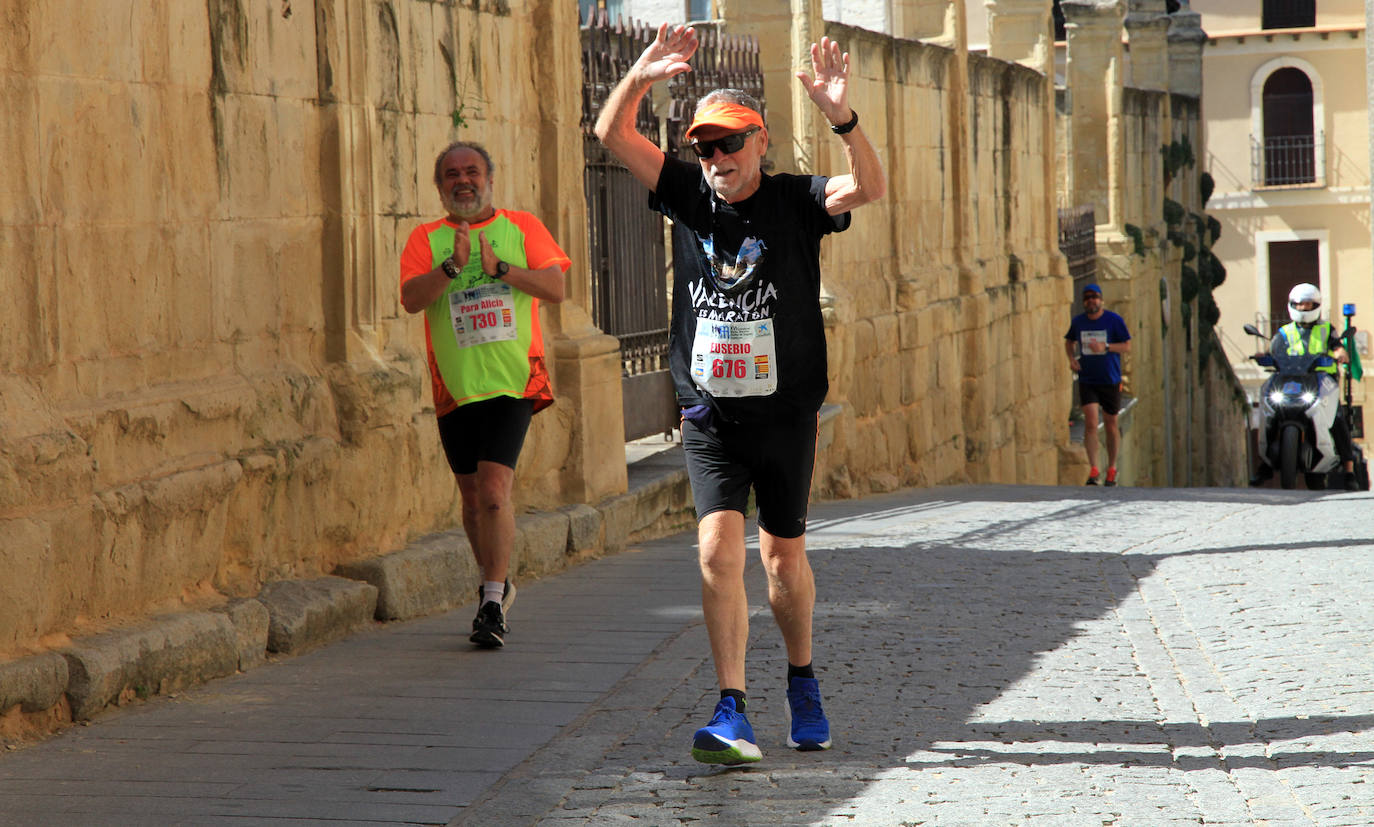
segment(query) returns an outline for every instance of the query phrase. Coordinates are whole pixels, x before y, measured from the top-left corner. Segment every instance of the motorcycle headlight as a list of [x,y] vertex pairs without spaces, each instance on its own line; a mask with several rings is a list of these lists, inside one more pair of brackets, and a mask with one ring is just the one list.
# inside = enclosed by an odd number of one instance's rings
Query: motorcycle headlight
[[1269,402],[1274,405],[1280,404],[1284,399],[1284,394],[1278,390],[1273,390],[1268,396]]
[[1304,391],[1300,397],[1301,400],[1304,404],[1309,406],[1316,401],[1316,394],[1310,391]]

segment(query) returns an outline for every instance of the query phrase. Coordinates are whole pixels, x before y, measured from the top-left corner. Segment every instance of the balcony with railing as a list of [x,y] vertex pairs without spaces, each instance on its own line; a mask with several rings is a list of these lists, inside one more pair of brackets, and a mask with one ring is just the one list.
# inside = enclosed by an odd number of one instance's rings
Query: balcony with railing
[[1256,188],[1299,187],[1325,187],[1323,133],[1313,135],[1269,136],[1261,139],[1251,136],[1251,151],[1252,180]]

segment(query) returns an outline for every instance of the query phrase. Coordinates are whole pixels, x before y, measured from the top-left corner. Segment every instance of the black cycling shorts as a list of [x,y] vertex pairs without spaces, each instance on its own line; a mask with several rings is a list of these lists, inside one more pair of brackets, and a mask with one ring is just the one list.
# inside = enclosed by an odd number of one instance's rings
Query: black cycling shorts
[[455,410],[438,418],[438,428],[441,442],[451,469],[457,476],[476,473],[478,461],[497,462],[514,470],[533,414],[533,400],[503,396],[498,397],[462,405]]
[[1120,410],[1120,384],[1093,384],[1079,382],[1080,405],[1098,404],[1105,415],[1117,415]]
[[759,527],[773,536],[785,539],[801,537],[805,532],[815,455],[818,419],[814,416],[763,424],[737,424],[717,420],[704,430],[689,419],[682,422],[683,444],[698,520],[716,511],[731,510],[746,514],[751,485],[754,491]]

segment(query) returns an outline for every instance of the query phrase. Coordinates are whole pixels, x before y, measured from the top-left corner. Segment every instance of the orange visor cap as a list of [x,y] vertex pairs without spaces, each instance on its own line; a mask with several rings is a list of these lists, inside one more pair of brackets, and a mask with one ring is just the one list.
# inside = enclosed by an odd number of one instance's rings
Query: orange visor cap
[[736,131],[743,131],[751,126],[764,127],[762,116],[748,107],[732,102],[717,102],[704,107],[697,115],[686,133],[689,139],[694,138],[694,132],[700,127],[711,125],[718,126]]

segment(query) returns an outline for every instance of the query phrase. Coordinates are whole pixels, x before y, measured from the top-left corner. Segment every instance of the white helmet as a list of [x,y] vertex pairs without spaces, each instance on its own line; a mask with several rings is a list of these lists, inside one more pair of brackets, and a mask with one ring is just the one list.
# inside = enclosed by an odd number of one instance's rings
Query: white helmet
[[[1309,324],[1316,322],[1320,316],[1321,296],[1320,290],[1316,286],[1309,283],[1300,283],[1292,288],[1289,295],[1288,304],[1290,318],[1295,322]],[[1315,307],[1309,310],[1300,310],[1296,307],[1300,302],[1315,302]]]

